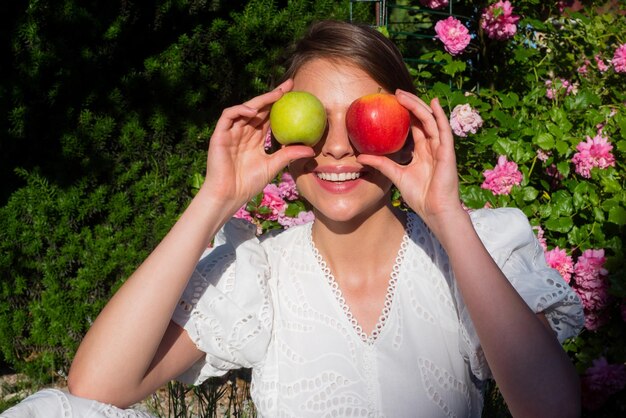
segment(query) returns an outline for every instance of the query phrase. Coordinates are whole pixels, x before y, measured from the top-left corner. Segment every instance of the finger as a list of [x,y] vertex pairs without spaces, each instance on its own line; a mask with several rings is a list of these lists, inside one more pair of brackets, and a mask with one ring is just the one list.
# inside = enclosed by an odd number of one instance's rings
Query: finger
[[396,97],[400,104],[407,108],[420,122],[423,128],[424,133],[427,139],[438,139],[439,132],[438,131],[437,122],[434,117],[432,109],[429,107],[424,105],[416,96],[401,90],[396,92]]
[[401,174],[402,167],[387,157],[383,156],[379,156],[368,154],[359,154],[357,157],[357,161],[361,164],[369,166],[377,170],[390,180],[397,186],[398,185]]
[[285,93],[291,90],[293,86],[293,80],[289,79],[284,82],[271,91],[261,95],[255,97],[244,103],[246,105],[253,108],[259,109],[263,109],[267,108],[272,104],[282,97]]
[[315,156],[315,152],[313,148],[305,145],[291,145],[280,148],[270,156],[270,168],[274,174],[277,173],[288,165],[292,161],[304,158],[311,158]]
[[431,105],[440,130],[440,145],[437,151],[437,159],[442,162],[444,162],[456,170],[456,158],[454,146],[454,139],[449,122],[448,117],[441,106],[438,99],[434,98],[431,102]]
[[444,145],[449,146],[454,146],[454,140],[451,127],[449,122],[448,117],[443,109],[440,104],[438,98],[434,98],[431,102],[431,106],[436,120],[439,127],[439,133],[440,140]]
[[215,130],[216,132],[223,131],[228,131],[233,127],[234,123],[242,118],[248,120],[257,116],[258,110],[255,108],[245,105],[236,105],[223,110],[222,114],[218,120]]
[[432,110],[427,103],[420,98],[406,91],[401,89],[397,89],[397,91],[401,92],[407,95],[414,100],[415,100],[420,104],[428,111],[431,113],[433,112]]

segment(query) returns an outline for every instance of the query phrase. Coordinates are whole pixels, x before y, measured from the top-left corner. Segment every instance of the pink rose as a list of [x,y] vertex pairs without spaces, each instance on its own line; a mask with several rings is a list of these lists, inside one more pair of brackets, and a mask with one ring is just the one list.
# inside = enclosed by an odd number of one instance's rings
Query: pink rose
[[608,322],[609,318],[606,311],[585,311],[584,318],[584,326],[587,330],[592,331],[596,331],[606,324]]
[[271,128],[268,128],[264,140],[264,148],[265,150],[269,150],[271,148],[272,144],[272,133]]
[[443,42],[445,50],[452,55],[457,55],[463,52],[470,42],[471,38],[469,31],[459,20],[451,16],[446,19],[438,21],[435,26],[436,37]]
[[520,18],[519,16],[513,14],[513,8],[511,4],[508,0],[504,1],[500,0],[485,9],[481,17],[481,27],[485,32],[489,38],[499,40],[505,40],[514,36],[517,30],[517,23]]
[[543,149],[538,149],[536,152],[537,157],[540,161],[545,162],[548,160],[551,155],[551,152],[542,150]]
[[284,216],[279,217],[278,221],[284,228],[288,228],[299,225],[305,224],[313,221],[315,217],[313,211],[300,211],[296,217],[292,217]]
[[581,301],[585,310],[585,315],[593,313],[599,313],[605,309],[610,303],[610,296],[608,292],[608,285],[605,280],[598,280],[597,283],[601,287],[591,288],[587,288],[577,287],[574,289]]
[[491,170],[486,170],[483,174],[486,180],[482,183],[481,188],[491,190],[494,195],[506,195],[510,194],[512,187],[520,184],[523,178],[522,173],[519,171],[516,163],[507,161],[506,156],[502,155],[498,158],[498,164]]
[[533,226],[533,230],[537,231],[536,233],[537,239],[544,252],[548,251],[547,250],[547,242],[544,236],[544,231],[542,227],[538,225],[537,226]]
[[560,78],[555,80],[545,80],[546,92],[546,97],[552,100],[562,94],[565,96],[572,94],[576,94],[578,90],[578,83],[572,83],[564,78]]
[[617,48],[611,61],[611,62],[616,73],[626,73],[626,44],[622,44]]
[[558,246],[553,249],[545,252],[544,255],[547,263],[551,268],[556,269],[567,283],[569,283],[571,279],[572,274],[574,270],[574,266],[573,262],[572,257],[568,255],[564,249],[560,249]]
[[572,161],[575,165],[575,171],[584,178],[591,178],[591,169],[595,167],[603,169],[615,165],[615,159],[611,151],[614,147],[608,142],[608,138],[601,135],[597,135],[593,138],[587,136],[586,141],[582,141],[576,146],[577,151],[573,156]]
[[592,366],[587,369],[581,378],[582,396],[583,407],[588,410],[597,410],[604,404],[609,397],[623,389],[626,385],[626,366],[623,364],[610,364],[603,356],[593,361]]
[[426,7],[433,9],[440,9],[448,5],[450,1],[446,0],[420,0],[420,4]]
[[299,196],[294,179],[289,172],[284,172],[281,176],[281,180],[278,186],[281,197],[287,200],[296,200]]
[[608,271],[603,267],[606,260],[603,249],[587,249],[579,256],[574,267],[574,271],[576,278],[576,282],[580,287],[587,288],[595,288],[603,286],[600,282],[608,275]]
[[464,104],[460,105],[457,105],[453,110],[450,117],[450,124],[454,133],[460,137],[466,137],[468,133],[474,134],[483,125],[483,121],[479,113],[468,104]]
[[600,54],[596,54],[594,57],[595,60],[599,71],[602,72],[604,72],[608,70],[609,68],[609,66],[605,63]]
[[586,75],[588,72],[588,65],[590,65],[590,61],[587,59],[585,59],[583,63],[579,68],[578,66],[577,72],[582,75]]
[[234,215],[235,218],[244,219],[249,221],[252,222],[252,217],[250,213],[246,210],[246,206],[248,205],[245,205],[241,207]]
[[574,2],[574,0],[558,0],[557,2],[557,6],[560,13],[563,13],[565,9],[566,9],[573,6]]
[[280,191],[277,185],[273,184],[268,184],[263,191],[263,197],[261,202],[259,206],[269,209],[269,212],[261,215],[262,218],[270,220],[278,220],[279,217],[283,215],[286,208],[287,204],[280,195]]

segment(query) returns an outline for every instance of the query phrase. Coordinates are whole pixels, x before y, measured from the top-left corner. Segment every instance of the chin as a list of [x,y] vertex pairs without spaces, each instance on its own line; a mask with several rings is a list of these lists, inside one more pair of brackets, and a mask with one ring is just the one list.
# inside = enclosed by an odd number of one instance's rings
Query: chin
[[313,205],[316,218],[322,222],[331,223],[360,224],[377,212],[388,206],[388,195],[366,202],[355,199],[329,198],[322,202],[317,202]]

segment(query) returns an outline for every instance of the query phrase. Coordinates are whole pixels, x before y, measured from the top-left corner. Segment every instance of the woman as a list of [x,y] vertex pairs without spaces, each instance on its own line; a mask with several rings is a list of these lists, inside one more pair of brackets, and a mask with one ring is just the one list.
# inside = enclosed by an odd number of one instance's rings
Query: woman
[[[223,111],[209,145],[206,182],[171,231],[105,307],[80,346],[69,374],[70,403],[93,399],[92,408],[110,404],[123,408],[139,401],[171,379],[198,382],[236,367],[253,368],[252,397],[261,416],[480,416],[482,407],[481,381],[493,376],[514,416],[574,416],[579,414],[579,391],[576,372],[558,341],[578,333],[583,318],[579,300],[556,271],[548,269],[526,218],[516,209],[481,210],[468,214],[460,205],[453,139],[447,117],[436,99],[428,105],[417,97],[402,58],[391,42],[371,28],[330,21],[315,24],[295,48],[283,83],[273,91]],[[359,154],[350,143],[345,126],[345,112],[353,100],[381,89],[390,93],[412,114],[411,137],[405,149],[390,157]],[[316,221],[271,236],[255,238],[255,228],[241,220],[228,221],[239,208],[260,191],[287,165],[301,194],[312,206]],[[299,145],[284,147],[270,155],[263,148],[270,106],[289,90],[307,91],[318,97],[327,109],[328,127],[322,141],[313,148]],[[396,185],[411,211],[406,213],[390,205],[391,186]],[[215,236],[214,250],[197,262]],[[133,411],[115,411],[132,417]]]

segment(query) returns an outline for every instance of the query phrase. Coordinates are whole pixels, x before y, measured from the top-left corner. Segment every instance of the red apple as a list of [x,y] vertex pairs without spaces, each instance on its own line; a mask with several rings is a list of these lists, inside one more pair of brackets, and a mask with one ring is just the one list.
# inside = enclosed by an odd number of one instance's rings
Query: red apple
[[386,93],[375,93],[358,98],[349,106],[346,116],[346,126],[349,138],[358,152],[375,155],[385,155],[399,151],[403,146],[407,138],[410,125],[410,116],[408,110],[399,103],[394,95]]

